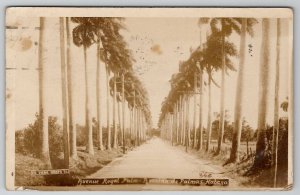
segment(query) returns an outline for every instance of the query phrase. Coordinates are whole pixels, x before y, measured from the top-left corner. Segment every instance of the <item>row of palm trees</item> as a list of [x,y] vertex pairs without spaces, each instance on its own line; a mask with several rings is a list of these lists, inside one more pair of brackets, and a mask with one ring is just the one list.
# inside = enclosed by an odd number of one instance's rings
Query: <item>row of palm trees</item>
[[[237,71],[236,93],[235,97],[233,138],[230,157],[226,163],[234,163],[239,161],[239,155],[241,135],[244,109],[243,110],[245,83],[245,67],[246,37],[254,35],[253,27],[259,22],[255,19],[249,18],[199,18],[200,33],[203,33],[203,27],[209,27],[210,32],[206,34],[206,41],[201,43],[196,50],[192,52],[188,60],[181,62],[179,72],[173,75],[170,81],[171,85],[171,89],[162,104],[158,126],[160,127],[162,137],[169,140],[173,143],[180,144],[200,150],[204,149],[208,152],[211,148],[211,130],[212,126],[211,91],[212,83],[220,88],[220,118],[217,149],[215,153],[218,155],[223,148],[222,142],[224,134],[224,120],[225,110],[224,99],[226,95],[225,83],[226,81],[226,73],[230,71]],[[266,136],[266,121],[269,89],[271,83],[269,82],[271,65],[270,60],[270,49],[271,45],[270,38],[270,19],[262,19],[261,23],[262,27],[262,35],[259,77],[259,98],[258,118],[256,155],[253,167],[260,169],[264,161],[267,144],[265,140]],[[279,93],[279,76],[281,24],[280,19],[277,19],[277,44],[276,67],[276,73],[274,109],[273,153],[277,157],[274,157],[273,162],[277,159],[278,134],[279,122],[278,110],[280,106],[278,101]],[[203,111],[204,104],[203,102],[204,88],[206,88],[208,99],[208,106],[205,147],[203,132],[204,128],[203,119],[204,114]],[[236,50],[237,46],[230,42],[228,37],[234,32],[238,34],[240,38],[239,52]],[[192,122],[192,127],[190,127],[190,107],[190,98],[194,98],[194,112]],[[221,87],[216,83],[213,77],[213,73],[221,71]],[[198,103],[199,106],[199,123],[197,129],[196,118],[196,109]],[[239,62],[237,67],[233,63],[231,58],[238,58]],[[201,100],[197,103],[196,97],[199,93]],[[207,80],[203,79],[206,73]]]
[[[77,160],[76,128],[75,113],[73,107],[74,88],[72,89],[74,78],[72,71],[74,67],[74,59],[72,57],[72,46],[83,47],[84,71],[84,76],[85,80],[84,84],[85,96],[85,127],[87,135],[86,150],[89,154],[94,155],[92,116],[91,113],[92,106],[96,105],[97,112],[97,148],[100,150],[117,148],[121,143],[125,152],[125,144],[127,139],[134,139],[136,145],[146,139],[146,130],[151,126],[151,116],[149,108],[149,101],[147,92],[138,78],[135,74],[132,68],[134,60],[132,56],[131,51],[127,48],[127,44],[120,33],[121,29],[125,28],[123,22],[124,18],[111,18],[73,17],[71,18],[59,18],[60,34],[61,79],[62,89],[63,122],[64,154],[65,165],[69,166],[69,157]],[[47,51],[47,36],[45,36],[45,30],[52,27],[47,24],[47,18],[41,17],[40,22],[39,45],[39,113],[41,117],[40,128],[42,139],[41,159],[43,159],[47,166],[51,167],[49,155],[48,122],[44,112],[45,106],[45,85],[44,74],[47,74],[44,70],[45,61],[43,57]],[[106,82],[107,90],[106,94],[107,128],[106,146],[104,146],[104,139],[102,130],[103,124],[102,117],[103,109],[100,98],[103,92],[100,81],[101,69],[101,61],[106,70]],[[90,93],[92,85],[89,80],[88,66],[96,66],[96,102],[92,102]],[[88,56],[87,52],[93,44],[96,44],[97,52],[96,57],[97,61],[95,65],[87,62]],[[130,112],[130,128],[125,128],[125,102]],[[117,126],[116,115],[116,105],[122,102],[122,118],[119,112],[119,123]],[[110,98],[113,98],[113,119],[111,127],[110,114]],[[118,139],[118,132],[122,134],[121,139]],[[73,29],[71,23],[76,25]]]

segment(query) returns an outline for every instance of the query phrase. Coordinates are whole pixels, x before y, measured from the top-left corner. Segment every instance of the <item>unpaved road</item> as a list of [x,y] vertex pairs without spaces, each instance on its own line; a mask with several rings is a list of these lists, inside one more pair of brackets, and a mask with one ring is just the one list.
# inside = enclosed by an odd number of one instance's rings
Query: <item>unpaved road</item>
[[[221,173],[225,170],[221,167],[209,164],[207,161],[202,160],[175,147],[170,145],[170,143],[164,141],[159,138],[154,138],[137,148],[129,152],[123,156],[115,159],[105,167],[88,177],[89,178],[117,178],[130,177],[137,178],[135,177],[150,178],[172,178],[193,179],[206,178],[199,175],[204,172],[212,174],[212,179],[218,179],[227,178]],[[147,184],[145,185],[123,185],[117,186],[113,185],[109,186],[86,186],[86,189],[93,188],[104,188],[108,190],[128,190],[132,189],[145,190],[178,190],[182,189],[191,190],[196,190],[200,188],[215,188],[218,186],[193,186],[171,185],[157,185]],[[238,182],[230,178],[229,187],[233,188],[238,186]],[[222,188],[229,188],[228,187],[220,187]]]

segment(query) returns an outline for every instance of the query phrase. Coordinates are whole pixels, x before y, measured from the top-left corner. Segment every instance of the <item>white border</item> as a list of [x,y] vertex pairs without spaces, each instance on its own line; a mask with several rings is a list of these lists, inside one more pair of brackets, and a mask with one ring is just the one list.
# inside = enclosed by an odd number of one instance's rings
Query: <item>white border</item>
[[[0,194],[6,195],[9,193],[14,195],[18,192],[9,192],[5,191],[5,146],[5,72],[4,65],[5,55],[4,42],[5,10],[7,6],[54,6],[228,6],[247,6],[257,7],[262,6],[266,6],[279,7],[277,6],[292,7],[295,11],[294,32],[299,32],[300,20],[300,12],[297,11],[300,9],[300,1],[294,0],[274,0],[270,1],[258,0],[244,0],[240,1],[234,0],[166,0],[163,1],[159,0],[148,0],[144,1],[136,0],[128,0],[124,1],[116,0],[74,0],[70,1],[66,0],[53,0],[49,1],[41,0],[1,0],[0,2],[1,12],[0,23],[2,27],[0,30],[0,51],[1,49],[0,58],[2,63],[0,63],[0,76],[1,80],[0,85],[1,102],[0,107],[0,123],[1,127],[0,136],[1,142],[0,151],[1,159],[0,163],[1,167],[0,172],[0,181],[1,185],[0,190]],[[300,104],[299,106],[300,94],[299,86],[300,80],[300,68],[298,65],[300,60],[299,55],[294,55],[293,60],[295,65],[293,73],[294,75],[294,115],[295,119],[299,119],[299,112]],[[295,177],[293,191],[288,194],[300,194],[300,182],[299,178],[300,172],[298,168],[300,160],[299,153],[294,153],[294,171]],[[294,132],[295,148],[300,148],[300,138],[298,130],[300,126],[299,120],[294,120]],[[202,193],[215,195],[213,194],[232,195],[240,192],[218,192],[188,192],[191,194]],[[300,51],[300,42],[296,35],[293,42],[294,46],[294,54],[298,54],[295,51]],[[103,194],[132,194],[132,192],[100,192]],[[243,192],[247,194],[265,194],[270,195],[274,192]],[[55,192],[59,195],[68,193],[77,194],[87,194],[84,192]],[[185,192],[171,192],[174,194],[185,194]],[[22,194],[30,195],[35,192],[25,192]],[[146,192],[149,194],[155,194],[160,192]],[[99,194],[97,192],[89,192],[93,195]],[[275,194],[286,194],[286,192],[278,192]],[[44,194],[49,194],[52,192],[44,192]],[[165,191],[164,194],[172,194]]]

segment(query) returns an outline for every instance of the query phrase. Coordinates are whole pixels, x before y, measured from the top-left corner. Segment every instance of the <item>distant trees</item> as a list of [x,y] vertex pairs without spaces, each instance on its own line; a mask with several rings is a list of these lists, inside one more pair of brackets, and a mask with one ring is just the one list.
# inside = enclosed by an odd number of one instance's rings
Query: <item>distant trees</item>
[[249,146],[249,142],[253,140],[254,134],[254,129],[249,125],[245,119],[244,118],[242,124],[241,137],[241,141],[245,141],[246,143],[246,147],[247,149],[246,151],[247,157],[250,153]]

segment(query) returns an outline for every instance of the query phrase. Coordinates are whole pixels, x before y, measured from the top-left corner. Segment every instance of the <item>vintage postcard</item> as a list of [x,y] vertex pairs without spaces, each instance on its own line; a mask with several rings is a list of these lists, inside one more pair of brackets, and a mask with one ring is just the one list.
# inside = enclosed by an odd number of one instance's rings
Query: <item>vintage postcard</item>
[[11,7],[6,10],[6,184],[8,190],[171,190],[290,190],[293,184],[293,17],[293,11],[288,8],[111,8]]

